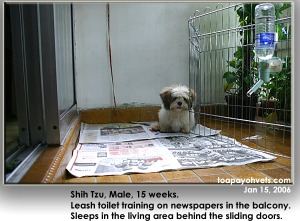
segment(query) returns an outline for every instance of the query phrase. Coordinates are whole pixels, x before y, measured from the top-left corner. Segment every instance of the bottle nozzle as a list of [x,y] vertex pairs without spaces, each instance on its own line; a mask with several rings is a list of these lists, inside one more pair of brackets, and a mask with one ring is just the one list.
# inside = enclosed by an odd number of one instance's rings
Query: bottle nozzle
[[250,97],[251,97],[252,94],[258,90],[258,88],[265,82],[263,80],[259,80],[247,93],[247,96]]

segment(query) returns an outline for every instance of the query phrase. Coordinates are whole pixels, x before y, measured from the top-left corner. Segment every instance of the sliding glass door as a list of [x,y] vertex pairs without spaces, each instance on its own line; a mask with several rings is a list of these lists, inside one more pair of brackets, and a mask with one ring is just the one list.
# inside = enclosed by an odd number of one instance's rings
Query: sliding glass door
[[72,122],[77,115],[75,92],[73,56],[73,29],[72,4],[43,4],[21,4],[7,3],[4,5],[5,11],[5,37],[4,41],[5,47],[4,60],[5,68],[4,72],[5,82],[5,138],[7,142],[5,143],[6,167],[6,172],[10,172],[23,162],[23,158],[16,160],[17,156],[16,152],[32,152],[38,146],[44,146],[59,145],[63,141]]

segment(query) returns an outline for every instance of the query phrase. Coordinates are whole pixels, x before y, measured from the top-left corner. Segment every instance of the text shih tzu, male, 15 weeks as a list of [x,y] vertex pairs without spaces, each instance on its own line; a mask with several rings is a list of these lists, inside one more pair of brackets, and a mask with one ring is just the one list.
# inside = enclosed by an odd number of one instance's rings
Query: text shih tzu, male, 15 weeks
[[176,85],[172,86],[163,88],[160,94],[161,99],[163,103],[160,110],[158,114],[159,118],[159,122],[151,125],[152,130],[156,131],[165,132],[177,132],[188,133],[192,130],[195,125],[195,120],[194,113],[192,109],[192,105],[195,99],[195,92],[187,87],[182,85]]

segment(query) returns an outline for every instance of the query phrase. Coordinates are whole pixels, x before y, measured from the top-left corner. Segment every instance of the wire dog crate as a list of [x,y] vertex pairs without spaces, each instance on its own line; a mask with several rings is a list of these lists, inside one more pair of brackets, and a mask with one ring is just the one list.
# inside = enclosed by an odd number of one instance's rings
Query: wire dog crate
[[271,75],[270,83],[264,83],[257,92],[248,97],[247,92],[258,80],[258,60],[254,53],[255,30],[254,9],[257,4],[236,4],[218,5],[213,9],[207,8],[202,12],[198,11],[188,20],[190,49],[189,58],[189,86],[197,92],[197,98],[195,108],[195,114],[199,123],[210,128],[221,130],[221,134],[230,137],[239,142],[254,148],[290,157],[291,151],[291,105],[292,101],[291,50],[291,5],[282,4],[276,8],[280,16],[276,21],[278,36],[274,56],[278,57],[283,61],[282,71],[277,74]]

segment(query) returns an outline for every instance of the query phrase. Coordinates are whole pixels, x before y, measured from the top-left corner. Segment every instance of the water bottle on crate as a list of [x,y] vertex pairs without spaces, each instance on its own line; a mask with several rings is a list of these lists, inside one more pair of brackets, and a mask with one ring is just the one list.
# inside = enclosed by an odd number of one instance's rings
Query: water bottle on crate
[[269,3],[264,3],[257,5],[255,8],[255,49],[256,55],[259,59],[263,60],[267,60],[272,58],[275,48],[275,34],[275,8],[273,4]]

